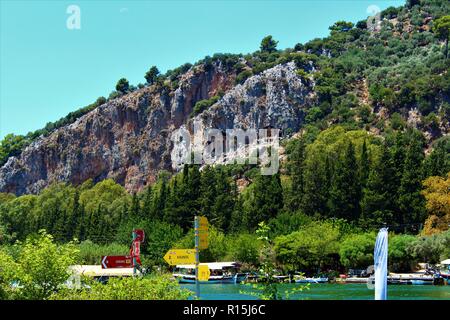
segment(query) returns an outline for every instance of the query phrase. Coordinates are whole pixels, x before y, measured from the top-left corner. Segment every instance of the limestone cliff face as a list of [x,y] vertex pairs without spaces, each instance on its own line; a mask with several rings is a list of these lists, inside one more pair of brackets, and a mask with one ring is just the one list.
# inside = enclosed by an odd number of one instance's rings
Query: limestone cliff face
[[192,123],[191,112],[196,102],[210,97],[221,91],[226,93],[218,102],[196,117],[203,122],[204,126],[220,129],[243,128],[260,128],[271,127],[294,132],[300,128],[303,120],[302,109],[314,100],[313,89],[313,82],[300,79],[295,72],[295,65],[291,63],[274,67],[248,79],[244,84],[235,86],[235,74],[224,69],[219,62],[206,69],[203,65],[195,66],[182,75],[177,87],[172,89],[168,86],[149,86],[106,103],[80,118],[75,122],[57,130],[48,136],[39,138],[26,148],[19,157],[11,157],[0,170],[0,192],[9,192],[17,194],[36,193],[50,184],[61,181],[79,184],[91,177],[95,182],[110,177],[131,191],[137,191],[155,180],[160,170],[172,170],[170,154],[172,149],[171,134],[175,129]]

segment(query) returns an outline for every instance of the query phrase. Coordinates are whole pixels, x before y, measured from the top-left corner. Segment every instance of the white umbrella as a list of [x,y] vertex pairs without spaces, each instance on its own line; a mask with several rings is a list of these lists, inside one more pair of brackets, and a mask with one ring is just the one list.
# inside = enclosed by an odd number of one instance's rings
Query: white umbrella
[[450,259],[448,259],[441,261],[440,264],[443,265],[450,265]]

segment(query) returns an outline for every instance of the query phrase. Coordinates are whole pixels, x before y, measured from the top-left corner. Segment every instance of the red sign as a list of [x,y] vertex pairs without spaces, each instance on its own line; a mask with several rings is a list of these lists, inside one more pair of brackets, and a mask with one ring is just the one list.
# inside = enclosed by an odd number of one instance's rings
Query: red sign
[[133,230],[133,232],[135,235],[135,239],[133,239],[140,242],[144,242],[145,236],[144,230],[140,229],[137,229]]
[[130,249],[130,256],[133,258],[135,258],[137,264],[141,265],[140,254],[140,242],[136,240],[134,240]]
[[102,269],[113,268],[129,268],[133,267],[133,258],[130,256],[102,256],[102,261],[101,266],[102,264]]

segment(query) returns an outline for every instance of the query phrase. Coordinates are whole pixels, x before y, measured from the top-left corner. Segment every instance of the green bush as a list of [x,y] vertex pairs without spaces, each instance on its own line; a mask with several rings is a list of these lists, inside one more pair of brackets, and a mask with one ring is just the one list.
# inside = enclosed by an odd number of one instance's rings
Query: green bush
[[[129,246],[121,244],[115,243],[108,244],[104,245],[96,244],[89,240],[81,242],[78,246],[79,251],[79,255],[78,264],[85,264],[89,265],[100,264],[101,260],[101,256],[114,255],[125,255],[129,253]],[[131,238],[130,241],[131,244]]]
[[351,235],[344,239],[341,244],[339,249],[340,261],[342,265],[348,268],[367,268],[368,266],[373,264],[373,254],[374,250],[375,238],[376,238],[374,233],[365,233],[363,234],[357,234]]
[[411,245],[415,242],[417,238],[411,235],[397,235],[390,237],[388,248],[389,253],[388,260],[390,266],[389,270],[393,272],[408,272],[412,270],[417,262],[411,254],[409,247]]
[[105,284],[99,282],[86,280],[84,282],[85,286],[80,289],[65,288],[61,290],[50,297],[51,300],[187,300],[193,293],[185,289],[181,289],[176,281],[171,279],[169,275],[151,275],[143,278],[136,277],[122,278],[112,278]]
[[75,263],[79,251],[73,243],[69,243],[64,245],[56,245],[53,241],[53,237],[42,231],[39,235],[27,238],[25,243],[15,245],[20,247],[17,251],[17,257],[13,257],[4,250],[0,250],[0,295],[7,299],[26,299],[37,300],[46,299],[59,290],[64,282],[71,276],[67,268]]
[[206,99],[198,101],[194,106],[192,114],[195,116],[206,110],[220,99],[220,97],[221,96],[217,95],[210,98],[211,99]]

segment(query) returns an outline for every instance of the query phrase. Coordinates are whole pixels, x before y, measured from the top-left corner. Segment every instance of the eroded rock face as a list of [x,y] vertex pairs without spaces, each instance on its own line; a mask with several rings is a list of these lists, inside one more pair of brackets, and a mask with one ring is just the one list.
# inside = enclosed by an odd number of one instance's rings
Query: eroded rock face
[[80,118],[75,122],[59,129],[48,136],[39,138],[26,148],[19,157],[11,157],[0,170],[0,192],[9,192],[17,194],[36,193],[50,184],[61,181],[79,184],[90,178],[97,182],[108,177],[123,185],[130,191],[138,191],[155,180],[160,170],[172,170],[170,154],[173,147],[171,140],[171,132],[183,125],[190,127],[193,119],[189,117],[196,102],[210,97],[221,91],[227,92],[216,104],[196,117],[205,126],[219,129],[242,128],[279,128],[284,132],[288,131],[296,132],[301,126],[303,119],[303,109],[315,99],[312,93],[313,82],[303,81],[296,75],[293,62],[275,67],[248,79],[243,85],[234,86],[235,75],[222,70],[221,64],[217,64],[205,71],[203,66],[195,66],[182,76],[177,89],[172,91],[168,88],[152,86],[144,88],[106,103]]

